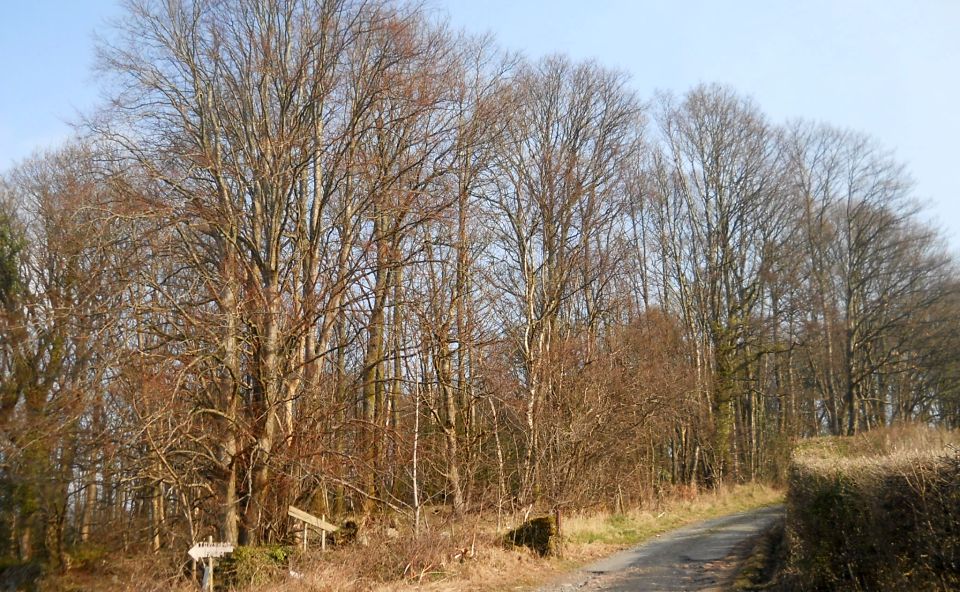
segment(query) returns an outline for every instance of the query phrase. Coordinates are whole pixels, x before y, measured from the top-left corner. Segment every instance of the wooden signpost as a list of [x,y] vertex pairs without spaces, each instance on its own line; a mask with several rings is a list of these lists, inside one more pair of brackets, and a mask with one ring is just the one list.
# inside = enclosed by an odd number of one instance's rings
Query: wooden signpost
[[231,543],[216,542],[212,542],[212,535],[207,542],[200,542],[194,545],[188,552],[191,558],[197,562],[207,558],[201,589],[207,591],[213,592],[214,588],[214,579],[213,575],[214,567],[214,559],[233,552],[234,547]]
[[303,523],[302,542],[304,550],[306,550],[308,526],[320,531],[321,535],[321,548],[325,550],[326,546],[326,532],[337,532],[338,527],[328,522],[323,518],[318,518],[293,506],[289,506],[288,511],[288,515],[302,522]]

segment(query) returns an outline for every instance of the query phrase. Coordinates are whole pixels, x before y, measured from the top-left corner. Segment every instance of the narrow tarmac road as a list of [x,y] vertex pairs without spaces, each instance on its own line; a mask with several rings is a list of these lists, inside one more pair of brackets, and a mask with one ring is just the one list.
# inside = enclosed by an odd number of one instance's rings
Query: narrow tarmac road
[[564,580],[541,589],[540,592],[675,592],[679,591],[720,592],[731,584],[739,564],[750,550],[753,540],[783,518],[783,507],[779,505],[723,517],[687,526],[660,536],[636,547],[619,553],[586,567]]

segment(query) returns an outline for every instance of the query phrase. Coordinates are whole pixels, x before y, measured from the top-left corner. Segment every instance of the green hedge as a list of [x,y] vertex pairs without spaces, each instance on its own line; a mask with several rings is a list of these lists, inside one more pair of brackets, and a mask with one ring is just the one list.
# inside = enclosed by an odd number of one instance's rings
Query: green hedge
[[790,467],[787,503],[787,533],[794,587],[804,590],[960,590],[960,454],[950,449],[932,453],[897,453],[882,457],[824,458],[796,458]]
[[288,547],[276,545],[268,546],[239,546],[235,548],[234,552],[217,561],[215,568],[215,582],[218,587],[222,586],[229,589],[258,587],[269,583],[284,575],[292,549]]

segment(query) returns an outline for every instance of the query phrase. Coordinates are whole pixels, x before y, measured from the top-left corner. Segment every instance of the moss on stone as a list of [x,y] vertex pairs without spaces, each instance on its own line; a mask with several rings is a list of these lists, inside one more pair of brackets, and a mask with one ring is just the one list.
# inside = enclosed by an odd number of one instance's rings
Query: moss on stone
[[507,542],[513,545],[527,547],[533,550],[542,557],[549,556],[559,556],[561,552],[561,538],[557,528],[556,519],[552,516],[543,516],[531,519],[507,533],[506,538]]

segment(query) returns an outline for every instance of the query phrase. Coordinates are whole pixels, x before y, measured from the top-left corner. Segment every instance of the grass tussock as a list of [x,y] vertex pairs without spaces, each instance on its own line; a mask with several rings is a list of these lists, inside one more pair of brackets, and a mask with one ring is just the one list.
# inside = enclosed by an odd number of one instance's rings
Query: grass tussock
[[957,434],[920,427],[901,427],[850,438],[821,439],[804,445],[797,451],[790,469],[787,502],[787,540],[789,548],[789,566],[785,575],[787,585],[794,590],[960,590],[960,457]]

